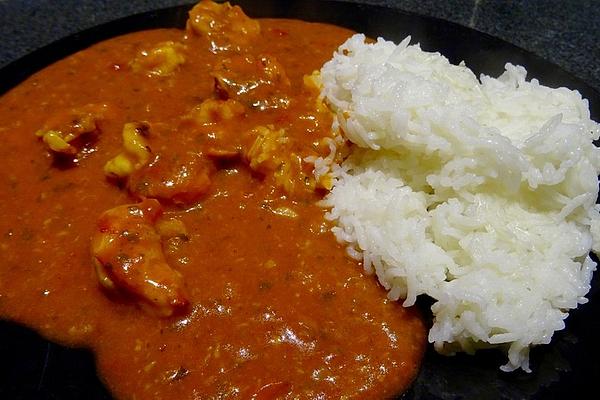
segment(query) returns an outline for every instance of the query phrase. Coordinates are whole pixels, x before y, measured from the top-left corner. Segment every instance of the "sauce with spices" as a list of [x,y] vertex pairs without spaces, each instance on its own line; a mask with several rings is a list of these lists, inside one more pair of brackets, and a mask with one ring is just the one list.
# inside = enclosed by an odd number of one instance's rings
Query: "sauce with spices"
[[117,399],[188,399],[381,398],[400,394],[413,380],[425,347],[426,330],[418,312],[387,300],[384,291],[350,259],[331,234],[322,209],[316,204],[329,183],[315,180],[307,157],[328,155],[332,116],[318,100],[318,78],[311,76],[352,32],[335,26],[291,20],[250,19],[238,8],[203,1],[191,11],[186,30],[164,29],[133,33],[102,42],[45,68],[0,98],[0,202],[3,206],[0,221],[0,316],[29,325],[54,341],[93,349],[101,376]]

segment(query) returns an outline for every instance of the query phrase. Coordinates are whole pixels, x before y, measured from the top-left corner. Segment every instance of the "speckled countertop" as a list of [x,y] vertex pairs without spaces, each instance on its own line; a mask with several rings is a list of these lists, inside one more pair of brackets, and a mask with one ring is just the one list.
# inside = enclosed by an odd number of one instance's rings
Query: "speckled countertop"
[[[596,0],[398,0],[347,0],[398,8],[455,22],[498,37],[532,52],[554,63],[583,80],[596,89],[600,90],[600,5]],[[0,67],[52,41],[89,27],[124,16],[153,9],[188,3],[189,0],[0,0]]]

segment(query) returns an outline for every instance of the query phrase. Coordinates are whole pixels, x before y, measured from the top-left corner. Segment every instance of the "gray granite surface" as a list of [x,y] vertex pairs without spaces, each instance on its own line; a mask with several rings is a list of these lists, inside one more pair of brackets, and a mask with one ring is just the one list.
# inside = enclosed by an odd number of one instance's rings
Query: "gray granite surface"
[[[532,52],[559,66],[583,80],[596,89],[600,89],[600,1],[589,0],[377,0],[347,0],[357,2],[394,7],[455,22],[498,37]],[[89,27],[124,16],[153,9],[188,3],[188,0],[0,0],[0,67],[52,41]]]

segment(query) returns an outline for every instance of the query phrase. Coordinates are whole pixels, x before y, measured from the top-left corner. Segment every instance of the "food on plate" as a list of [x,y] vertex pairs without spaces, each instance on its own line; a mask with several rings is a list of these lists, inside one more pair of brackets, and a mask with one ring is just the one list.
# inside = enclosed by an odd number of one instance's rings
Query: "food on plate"
[[131,61],[130,66],[134,72],[139,72],[151,75],[163,76],[171,74],[182,64],[186,61],[184,56],[185,48],[183,44],[170,41],[157,44],[151,50],[143,50]]
[[140,203],[120,205],[104,212],[98,220],[97,230],[91,239],[91,249],[92,257],[100,284],[109,290],[122,292],[139,299],[141,305],[162,316],[170,316],[189,304],[185,294],[182,275],[168,265],[162,246],[162,238],[155,226],[163,211],[159,202],[154,199],[146,199]]
[[[93,349],[102,378],[116,398],[382,398],[400,394],[415,378],[426,344],[426,323],[413,305],[420,295],[432,297],[434,320],[428,338],[443,354],[499,346],[509,355],[504,370],[529,369],[528,352],[532,345],[548,343],[575,306],[585,303],[595,265],[588,252],[600,250],[600,220],[596,204],[600,155],[592,142],[600,135],[599,125],[590,119],[587,101],[569,88],[551,89],[527,80],[524,68],[508,64],[501,77],[477,77],[464,65],[451,65],[441,54],[423,52],[407,39],[398,46],[382,39],[365,44],[365,37],[336,26],[291,20],[251,19],[238,6],[203,1],[191,9],[185,30],[163,29],[133,33],[96,44],[37,73],[0,98],[0,129],[6,137],[0,152],[1,203],[0,316],[21,322],[60,342]],[[375,271],[381,286],[367,274]]]
[[65,154],[71,156],[75,155],[82,149],[77,149],[88,142],[91,135],[99,133],[100,129],[99,124],[107,110],[107,105],[87,104],[81,107],[69,110],[65,112],[53,114],[45,123],[43,127],[36,132],[36,136],[40,137],[47,146],[52,152]]
[[352,33],[342,28],[293,20],[251,19],[238,7],[204,1],[192,8],[186,30],[162,29],[133,33],[98,43],[36,73],[0,98],[0,129],[4,138],[0,153],[0,201],[3,206],[0,221],[0,316],[26,324],[60,343],[90,348],[95,354],[99,373],[115,398],[164,399],[386,398],[402,393],[415,378],[426,344],[426,326],[420,312],[387,299],[385,291],[362,271],[336,240],[318,203],[331,183],[331,176],[313,177],[313,161],[328,156],[336,139],[331,129],[332,115],[319,99],[318,76],[312,75]]
[[322,204],[330,209],[328,218],[337,224],[333,231],[352,257],[362,261],[367,272],[374,271],[391,299],[403,299],[403,304],[410,307],[421,294],[433,298],[434,323],[428,337],[438,351],[448,353],[501,346],[509,355],[503,370],[529,369],[529,347],[549,343],[555,331],[563,329],[569,311],[584,303],[596,265],[588,253],[600,251],[600,218],[597,205],[600,152],[593,142],[600,136],[599,124],[591,120],[587,101],[576,90],[543,87],[536,79],[527,80],[525,68],[506,63],[505,72],[497,78],[482,75],[479,79],[465,64],[453,65],[439,53],[424,52],[407,38],[398,45],[382,39],[366,44],[364,35],[356,35],[347,40],[321,69],[322,97],[336,114],[334,125],[353,145],[349,156],[339,163],[334,156],[342,140],[333,141],[331,155],[314,159],[316,176],[333,173],[333,187]]

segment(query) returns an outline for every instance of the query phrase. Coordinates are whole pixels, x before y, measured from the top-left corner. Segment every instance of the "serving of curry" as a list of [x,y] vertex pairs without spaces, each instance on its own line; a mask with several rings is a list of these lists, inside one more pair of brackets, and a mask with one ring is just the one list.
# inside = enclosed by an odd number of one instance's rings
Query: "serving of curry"
[[0,98],[0,174],[2,214],[0,221],[0,316],[29,325],[54,341],[92,349],[103,381],[117,399],[167,399],[384,398],[402,393],[415,376],[425,345],[425,327],[417,312],[390,301],[374,279],[366,276],[335,240],[318,202],[330,184],[327,177],[313,178],[311,157],[327,156],[333,138],[331,113],[319,100],[317,70],[352,32],[335,26],[291,20],[251,19],[238,7],[204,1],[192,8],[185,30],[161,29],[134,33],[101,42],[42,70]]

